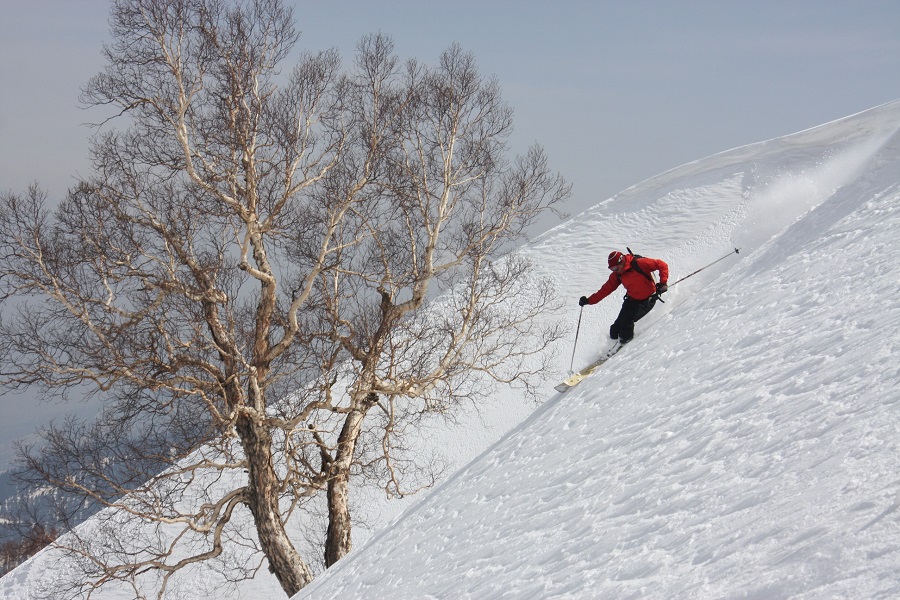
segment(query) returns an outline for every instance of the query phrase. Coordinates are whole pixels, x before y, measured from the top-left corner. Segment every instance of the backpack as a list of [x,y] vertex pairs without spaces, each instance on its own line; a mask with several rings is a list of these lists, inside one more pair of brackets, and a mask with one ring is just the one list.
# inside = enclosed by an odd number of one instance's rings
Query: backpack
[[632,257],[631,266],[634,270],[648,279],[655,285],[656,283],[655,277],[651,274],[647,274],[638,264],[636,259],[643,258],[643,255],[634,254],[630,248],[626,247],[627,252],[628,250],[628,255]]
[[[638,264],[637,259],[644,257],[642,255],[634,254],[630,248],[626,246],[629,256],[632,256],[631,267],[638,273],[649,279],[655,288],[657,282],[653,274],[647,274]],[[665,303],[657,293],[650,297],[654,297],[661,302]],[[621,275],[618,276],[621,283]]]

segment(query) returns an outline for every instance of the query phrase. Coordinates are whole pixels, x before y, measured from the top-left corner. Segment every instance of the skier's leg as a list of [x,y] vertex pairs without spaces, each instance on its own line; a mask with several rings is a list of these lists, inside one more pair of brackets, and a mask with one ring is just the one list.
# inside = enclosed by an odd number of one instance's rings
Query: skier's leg
[[617,327],[618,338],[621,343],[627,343],[633,338],[634,330],[635,315],[640,303],[630,298],[626,297],[623,303],[622,307],[613,327]]
[[623,321],[620,325],[619,341],[623,344],[630,342],[634,335],[634,320],[629,320],[627,321]]
[[638,303],[635,311],[634,318],[635,322],[639,320],[648,314],[654,307],[658,298],[655,295],[644,301]]

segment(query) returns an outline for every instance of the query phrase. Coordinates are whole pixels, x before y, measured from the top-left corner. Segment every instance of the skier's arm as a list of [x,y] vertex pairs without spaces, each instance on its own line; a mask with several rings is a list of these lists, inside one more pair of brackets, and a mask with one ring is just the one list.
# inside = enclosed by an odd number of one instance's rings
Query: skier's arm
[[653,263],[652,270],[659,272],[659,282],[665,284],[667,283],[669,276],[669,268],[666,262],[660,259],[649,259]]
[[620,279],[616,273],[612,273],[606,283],[595,293],[588,297],[588,304],[592,305],[599,302],[608,296],[620,286]]

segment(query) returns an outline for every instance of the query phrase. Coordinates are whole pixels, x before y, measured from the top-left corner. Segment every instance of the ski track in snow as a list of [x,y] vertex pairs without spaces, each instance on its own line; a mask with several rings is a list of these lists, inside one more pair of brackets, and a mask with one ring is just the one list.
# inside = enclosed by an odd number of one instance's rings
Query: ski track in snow
[[[459,470],[418,499],[388,505],[371,491],[357,492],[357,504],[378,533],[357,535],[357,549],[295,597],[299,599],[490,599],[899,598],[900,594],[900,306],[897,300],[900,219],[900,106],[898,102],[797,134],[740,148],[682,166],[641,183],[544,234],[523,249],[556,283],[567,304],[560,317],[572,323],[571,336],[560,345],[557,372],[546,374],[547,401],[531,413],[516,391],[500,391],[494,408],[465,421],[451,436],[434,428],[425,433]],[[740,247],[742,251],[672,288],[658,307],[638,324],[634,341],[575,389],[559,396],[552,389],[569,367],[580,296],[596,291],[607,277],[606,254],[623,247],[670,262],[673,282]],[[605,334],[620,305],[621,291],[599,305],[585,307],[575,358],[576,369],[597,358],[609,344]],[[0,596],[25,600],[59,569],[46,551],[0,580]],[[263,574],[217,598],[282,597],[271,575]],[[111,589],[95,596],[107,600],[129,597]],[[216,575],[206,573],[202,589],[215,590]],[[204,597],[186,582],[183,597]]]

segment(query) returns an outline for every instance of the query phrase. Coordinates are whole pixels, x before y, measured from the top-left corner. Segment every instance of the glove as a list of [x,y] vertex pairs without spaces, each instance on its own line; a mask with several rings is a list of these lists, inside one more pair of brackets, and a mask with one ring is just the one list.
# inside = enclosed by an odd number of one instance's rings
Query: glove
[[579,298],[579,306],[582,307],[588,304],[589,303],[588,298],[589,297],[583,296]]
[[661,294],[665,293],[668,289],[668,287],[667,283],[658,283],[656,286],[656,290],[657,294]]

